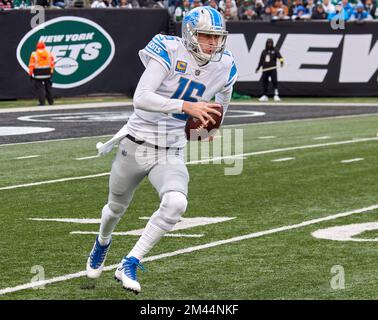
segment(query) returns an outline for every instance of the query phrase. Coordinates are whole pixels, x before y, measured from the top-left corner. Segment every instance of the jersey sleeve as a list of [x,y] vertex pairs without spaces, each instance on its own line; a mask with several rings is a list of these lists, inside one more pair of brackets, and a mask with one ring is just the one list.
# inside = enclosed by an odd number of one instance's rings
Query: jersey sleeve
[[169,72],[171,71],[172,67],[172,63],[173,57],[172,57],[174,49],[174,41],[170,41],[167,36],[156,34],[152,39],[145,48],[139,51],[139,55],[141,60],[145,67],[146,67],[148,63],[151,58],[157,61]]
[[238,77],[238,74],[236,65],[233,57],[231,53],[232,52],[226,51],[224,53],[227,57],[228,73],[227,72],[228,75],[226,83],[224,86],[225,88],[233,85],[236,81]]

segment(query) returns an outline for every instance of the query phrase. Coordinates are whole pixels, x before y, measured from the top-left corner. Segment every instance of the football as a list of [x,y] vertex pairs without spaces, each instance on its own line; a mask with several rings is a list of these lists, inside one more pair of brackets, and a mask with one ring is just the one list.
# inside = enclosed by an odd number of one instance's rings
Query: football
[[193,141],[203,140],[214,134],[216,130],[220,127],[222,121],[223,115],[223,109],[221,105],[220,107],[215,109],[221,113],[221,116],[211,113],[212,118],[217,122],[214,124],[208,120],[206,126],[198,119],[191,116],[187,119],[185,129],[187,139]]

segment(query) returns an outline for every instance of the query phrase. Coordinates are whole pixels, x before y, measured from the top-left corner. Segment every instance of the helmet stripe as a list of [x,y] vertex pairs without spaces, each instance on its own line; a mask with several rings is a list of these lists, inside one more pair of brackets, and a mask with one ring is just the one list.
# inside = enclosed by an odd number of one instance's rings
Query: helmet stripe
[[221,20],[219,12],[211,7],[207,7],[212,17],[212,21],[214,26],[221,27],[222,27],[222,20]]
[[211,18],[212,24],[213,27],[215,25],[214,18],[214,17],[210,9],[211,8],[207,6],[203,8],[206,9],[206,10],[209,14]]

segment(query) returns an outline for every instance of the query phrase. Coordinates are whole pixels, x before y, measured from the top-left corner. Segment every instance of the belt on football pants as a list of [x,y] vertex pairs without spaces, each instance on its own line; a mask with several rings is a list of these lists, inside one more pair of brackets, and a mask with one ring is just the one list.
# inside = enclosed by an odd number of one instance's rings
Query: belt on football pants
[[133,142],[137,144],[142,145],[148,146],[156,149],[157,150],[161,149],[166,150],[172,149],[175,150],[179,150],[183,148],[163,147],[157,145],[151,144],[143,140],[139,140],[129,134],[127,134],[126,137],[127,138]]

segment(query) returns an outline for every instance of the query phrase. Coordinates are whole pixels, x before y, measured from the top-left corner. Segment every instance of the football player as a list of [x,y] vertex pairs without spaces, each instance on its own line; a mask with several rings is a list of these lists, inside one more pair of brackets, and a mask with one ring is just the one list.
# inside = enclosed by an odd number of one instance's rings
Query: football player
[[[134,112],[126,124],[113,138],[103,145],[98,146],[100,155],[109,152],[115,144],[119,143],[118,151],[112,166],[109,183],[108,203],[103,207],[99,234],[87,261],[87,274],[89,278],[98,278],[103,270],[105,259],[111,243],[111,234],[131,202],[135,189],[146,176],[160,196],[160,206],[151,216],[141,236],[132,249],[122,260],[115,272],[115,279],[121,282],[124,288],[137,293],[142,290],[137,278],[137,268],[143,268],[140,262],[143,258],[163,236],[173,228],[186,210],[187,204],[189,175],[184,160],[184,148],[186,144],[185,125],[189,115],[198,118],[204,125],[208,121],[215,122],[211,115],[221,115],[217,109],[222,105],[225,114],[231,98],[233,85],[237,78],[237,71],[232,54],[225,49],[227,33],[222,15],[211,7],[201,7],[191,10],[182,22],[182,38],[174,36],[155,35],[145,48],[139,51],[139,55],[145,67],[134,94]],[[210,102],[215,96],[215,103]]]

